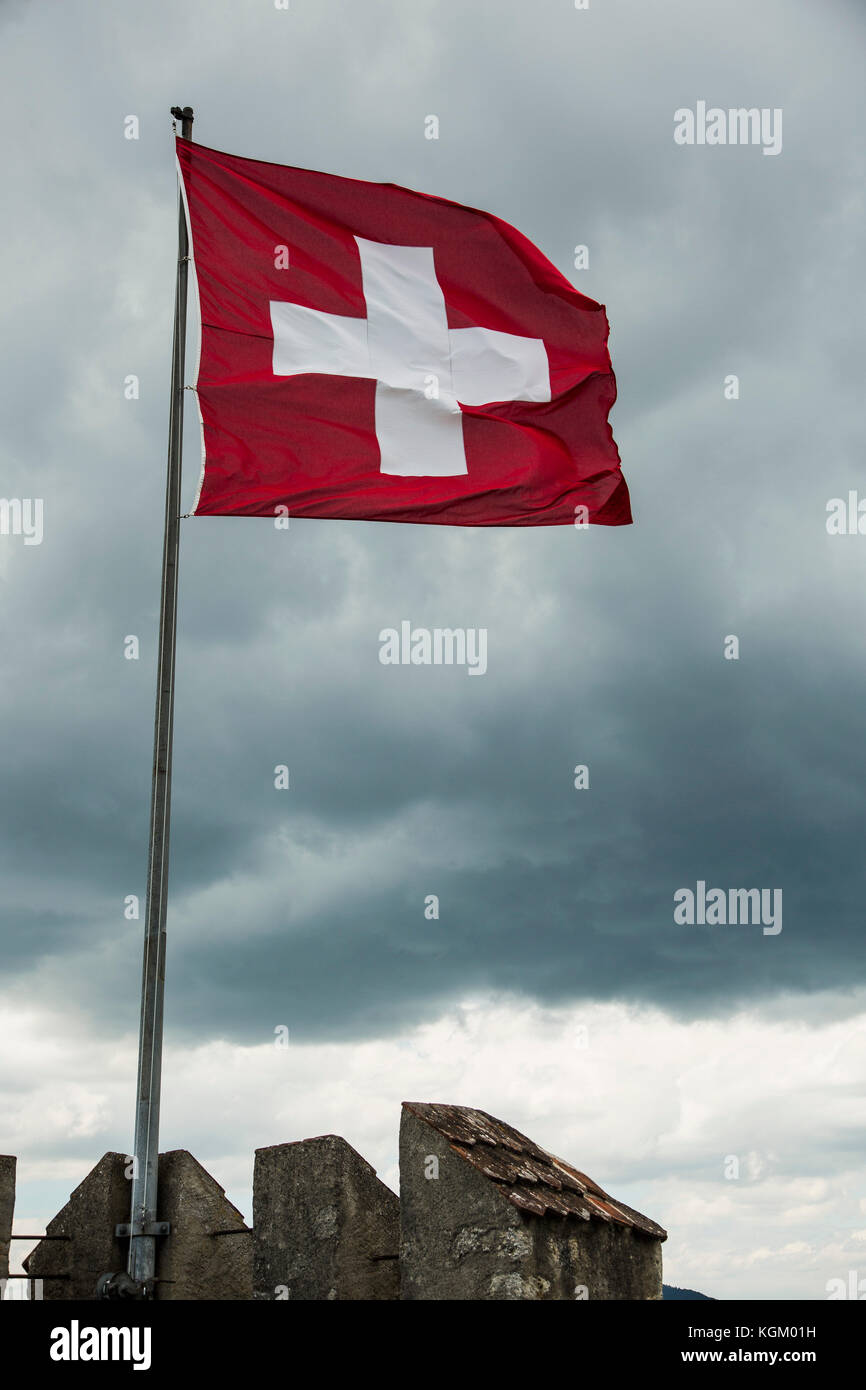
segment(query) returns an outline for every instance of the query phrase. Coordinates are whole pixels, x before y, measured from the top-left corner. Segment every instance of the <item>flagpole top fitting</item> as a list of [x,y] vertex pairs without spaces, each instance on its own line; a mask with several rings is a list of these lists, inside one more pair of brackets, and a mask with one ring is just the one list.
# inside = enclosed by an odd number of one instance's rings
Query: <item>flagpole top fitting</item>
[[174,118],[181,122],[181,132],[182,138],[187,139],[191,138],[192,127],[194,119],[193,107],[187,106],[182,108],[179,106],[172,106],[171,113]]

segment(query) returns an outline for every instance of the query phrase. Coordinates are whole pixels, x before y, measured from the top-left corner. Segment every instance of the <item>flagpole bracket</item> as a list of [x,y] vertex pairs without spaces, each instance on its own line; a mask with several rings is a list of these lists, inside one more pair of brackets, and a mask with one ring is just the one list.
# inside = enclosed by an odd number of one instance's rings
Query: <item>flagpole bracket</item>
[[169,1236],[171,1227],[169,1222],[154,1221],[153,1222],[118,1223],[115,1228],[115,1238],[130,1238],[136,1236]]
[[124,1271],[105,1273],[99,1277],[96,1287],[96,1298],[100,1300],[125,1300],[148,1301],[154,1298],[155,1279],[142,1283],[132,1278]]

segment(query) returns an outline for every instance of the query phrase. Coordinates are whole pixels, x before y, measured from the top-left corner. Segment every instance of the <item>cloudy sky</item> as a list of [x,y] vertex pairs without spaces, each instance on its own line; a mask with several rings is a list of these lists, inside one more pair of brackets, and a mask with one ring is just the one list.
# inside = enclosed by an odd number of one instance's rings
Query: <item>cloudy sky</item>
[[[296,520],[283,532],[264,519],[190,518],[182,527],[162,1148],[190,1148],[249,1216],[253,1148],[331,1131],[345,1135],[394,1187],[400,1100],[470,1103],[510,1121],[667,1227],[665,1279],[720,1297],[824,1299],[827,1280],[866,1270],[864,897],[866,537],[827,534],[827,502],[863,492],[863,14],[853,2],[592,0],[586,12],[567,0],[290,0],[210,0],[42,4],[3,0],[0,96],[10,210],[2,226],[2,496],[44,499],[43,543],[1,535],[2,955],[0,959],[0,1151],[19,1155],[18,1230],[41,1229],[101,1153],[131,1147],[142,923],[124,918],[124,899],[144,892],[176,225],[171,104],[193,104],[197,141],[238,154],[417,188],[492,211],[522,229],[581,291],[607,305],[619,395],[611,419],[633,500],[633,528],[478,530]],[[488,629],[488,671],[380,665],[378,633],[407,619],[415,625]],[[674,111],[697,104],[783,110],[783,150],[676,145]],[[676,924],[673,893],[697,885],[783,890],[783,930]],[[187,411],[184,507],[191,507],[199,472],[198,420]],[[291,767],[291,790],[274,789],[275,765]],[[126,375],[140,377],[140,400],[124,399]],[[574,765],[589,767],[589,789],[574,789]],[[425,919],[426,895],[439,895],[440,919]],[[589,247],[589,269],[574,269],[575,245]],[[138,116],[140,139],[123,138],[126,116]],[[427,115],[439,116],[439,140],[424,139]],[[124,659],[127,636],[139,637],[140,660]]]

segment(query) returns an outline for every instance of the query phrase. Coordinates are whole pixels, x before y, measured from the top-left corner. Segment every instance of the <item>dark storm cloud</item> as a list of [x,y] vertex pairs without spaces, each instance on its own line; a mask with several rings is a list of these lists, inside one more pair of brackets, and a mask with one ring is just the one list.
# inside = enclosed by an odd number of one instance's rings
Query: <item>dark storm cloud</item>
[[[295,5],[289,17],[255,5],[13,10],[4,30],[11,71],[2,99],[19,214],[7,234],[4,495],[45,497],[44,545],[3,539],[3,864],[8,974],[88,1009],[109,1028],[134,1022],[140,924],[123,920],[124,896],[143,893],[172,286],[174,189],[167,106],[195,102],[198,140],[240,153],[407,184],[487,208],[518,224],[585,292],[607,303],[620,396],[612,416],[637,522],[621,531],[480,533],[364,524],[188,519],[183,528],[168,1019],[174,1028],[255,1040],[283,1021],[307,1037],[374,1032],[424,1017],[458,992],[502,987],[549,1000],[626,997],[692,1013],[848,984],[862,969],[864,540],[825,535],[824,503],[859,484],[863,353],[849,285],[863,258],[858,45],[847,9],[806,6],[613,5],[578,14],[561,5]],[[784,108],[784,152],[675,147],[672,112],[697,100]],[[489,629],[489,672],[381,667],[377,633],[401,622]],[[771,939],[755,927],[685,928],[673,925],[673,892],[702,878],[711,886],[783,888],[784,931]],[[191,502],[198,470],[197,428],[188,420],[185,498]],[[725,634],[741,637],[740,662],[722,660]],[[122,139],[125,114],[140,115],[142,140]],[[123,401],[127,373],[141,375],[142,400]],[[590,272],[570,266],[577,242],[590,245]],[[722,399],[726,373],[741,375],[741,400]],[[26,98],[36,64],[44,80],[38,110]],[[422,139],[428,111],[441,117],[440,142]],[[590,790],[572,789],[574,764],[590,765]],[[123,660],[125,635],[141,637],[142,660]],[[273,768],[291,766],[291,791],[274,791]],[[441,896],[440,921],[423,918],[428,893]]]

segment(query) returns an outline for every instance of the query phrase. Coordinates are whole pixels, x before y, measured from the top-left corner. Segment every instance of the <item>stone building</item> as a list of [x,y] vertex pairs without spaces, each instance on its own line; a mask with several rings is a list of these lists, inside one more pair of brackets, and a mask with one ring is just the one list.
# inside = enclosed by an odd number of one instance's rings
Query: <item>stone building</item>
[[662,1298],[661,1245],[667,1234],[659,1225],[611,1197],[583,1173],[540,1148],[520,1132],[483,1112],[466,1107],[404,1102],[400,1132],[401,1298],[408,1300],[653,1300]]

